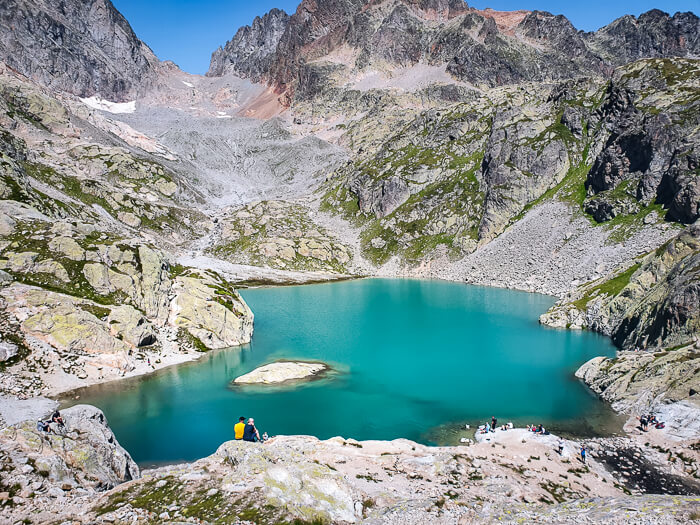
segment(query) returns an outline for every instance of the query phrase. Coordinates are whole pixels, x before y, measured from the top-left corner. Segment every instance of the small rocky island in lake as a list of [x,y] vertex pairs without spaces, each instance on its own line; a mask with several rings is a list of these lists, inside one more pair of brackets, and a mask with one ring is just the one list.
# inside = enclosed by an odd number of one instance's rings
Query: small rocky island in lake
[[266,385],[287,384],[293,382],[297,382],[306,381],[319,378],[331,369],[325,363],[316,362],[286,361],[281,361],[259,367],[254,370],[235,379],[231,384],[238,385],[261,384]]

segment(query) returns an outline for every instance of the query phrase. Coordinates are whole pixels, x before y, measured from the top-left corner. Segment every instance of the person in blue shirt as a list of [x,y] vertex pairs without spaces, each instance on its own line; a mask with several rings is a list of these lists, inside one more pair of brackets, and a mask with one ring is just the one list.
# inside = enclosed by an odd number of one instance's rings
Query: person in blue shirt
[[253,418],[249,418],[245,427],[243,435],[243,441],[254,442],[261,440],[258,430],[255,426]]

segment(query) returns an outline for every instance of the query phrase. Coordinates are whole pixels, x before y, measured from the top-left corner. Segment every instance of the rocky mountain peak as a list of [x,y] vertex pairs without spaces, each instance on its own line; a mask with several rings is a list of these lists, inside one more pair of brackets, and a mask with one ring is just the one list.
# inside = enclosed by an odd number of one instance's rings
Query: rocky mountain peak
[[219,47],[213,54],[207,76],[220,76],[224,74],[234,72],[239,75],[257,81],[268,68],[282,36],[287,27],[290,16],[282,10],[274,8],[262,17],[256,17],[250,26],[241,27],[232,39],[226,43],[223,48]]
[[[308,99],[342,77],[348,81],[367,69],[405,68],[420,64],[443,67],[455,80],[485,87],[527,81],[553,81],[585,75],[609,75],[613,68],[645,57],[696,56],[700,47],[698,18],[691,13],[677,13],[673,17],[659,10],[650,11],[637,18],[629,16],[619,19],[595,33],[585,33],[576,29],[566,17],[541,11],[523,11],[505,12],[472,9],[462,0],[303,0],[293,15],[272,28],[270,23],[244,29],[223,49],[214,54],[209,74],[215,76],[226,70],[264,81],[273,87],[289,104],[294,98]],[[249,43],[254,33],[259,52],[252,51]],[[324,58],[343,48],[342,58]],[[336,80],[330,81],[330,70]]]
[[657,9],[641,14],[638,18],[627,14],[588,36],[588,46],[616,66],[625,64],[640,58],[698,56],[700,52],[700,18],[691,12],[677,13],[672,16],[665,12]]
[[158,60],[150,49],[140,41],[124,17],[117,11],[109,0],[64,0],[60,2],[45,0],[12,0],[0,3],[0,26],[11,29],[0,31],[0,59],[22,74],[52,89],[70,92],[80,96],[99,95],[110,100],[121,101],[131,99],[155,83]]

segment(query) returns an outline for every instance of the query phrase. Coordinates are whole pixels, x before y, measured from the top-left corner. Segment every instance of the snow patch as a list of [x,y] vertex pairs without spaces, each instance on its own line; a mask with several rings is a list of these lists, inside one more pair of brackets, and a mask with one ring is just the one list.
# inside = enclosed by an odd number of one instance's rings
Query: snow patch
[[81,101],[88,106],[96,110],[105,111],[116,114],[134,113],[136,109],[136,102],[134,101],[119,103],[104,100],[97,96],[94,96],[86,98],[80,98]]
[[194,85],[193,84],[186,81],[182,81],[183,84],[188,87],[193,88],[194,88]]

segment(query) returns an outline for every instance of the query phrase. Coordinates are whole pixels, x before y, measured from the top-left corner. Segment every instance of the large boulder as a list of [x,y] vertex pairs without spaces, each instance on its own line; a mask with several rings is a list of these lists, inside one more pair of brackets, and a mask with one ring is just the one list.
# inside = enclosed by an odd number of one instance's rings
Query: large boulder
[[47,433],[37,430],[35,420],[26,420],[0,430],[0,442],[8,460],[4,465],[3,482],[9,484],[16,483],[24,487],[39,486],[46,493],[58,495],[78,488],[91,491],[107,490],[121,483],[138,478],[140,474],[138,467],[127,451],[120,446],[111,430],[103,413],[97,408],[87,405],[79,405],[60,411],[65,423],[65,430],[52,424],[53,432]]
[[184,329],[204,345],[205,349],[216,349],[237,346],[249,342],[252,335],[253,325],[253,315],[250,309],[235,291],[231,290],[227,292],[218,287],[215,279],[209,275],[201,276],[181,276],[176,279],[173,288],[175,296],[171,304],[170,324]]

